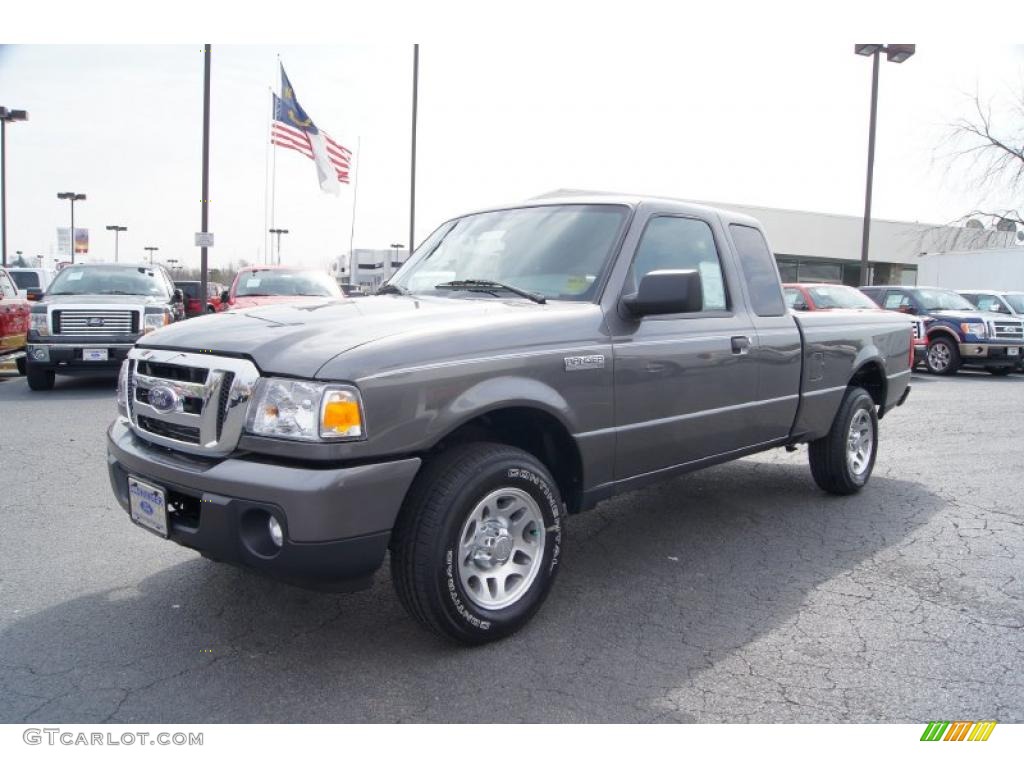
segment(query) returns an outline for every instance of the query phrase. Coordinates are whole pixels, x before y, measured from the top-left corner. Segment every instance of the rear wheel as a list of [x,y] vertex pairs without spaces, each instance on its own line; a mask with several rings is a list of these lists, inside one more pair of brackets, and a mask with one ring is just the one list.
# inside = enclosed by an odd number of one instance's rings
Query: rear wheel
[[874,401],[864,389],[857,387],[848,388],[828,434],[810,443],[809,448],[810,467],[815,481],[823,490],[838,495],[849,495],[859,492],[867,483],[872,473],[877,451],[878,420]]
[[391,566],[396,592],[407,611],[426,628],[448,639],[473,646],[509,636],[528,622],[544,601],[557,573],[562,547],[562,503],[556,483],[545,466],[534,456],[511,446],[489,443],[472,443],[449,449],[425,465],[406,498],[392,542]]
[[930,342],[925,357],[925,365],[929,372],[936,375],[951,375],[956,373],[961,364],[961,360],[958,347],[952,340],[945,336],[938,336]]
[[206,311],[208,314],[212,314],[216,312],[216,308],[211,305],[208,305]]
[[26,372],[28,385],[31,391],[43,391],[50,390],[54,387],[55,379],[55,372],[50,369],[41,369],[28,364]]

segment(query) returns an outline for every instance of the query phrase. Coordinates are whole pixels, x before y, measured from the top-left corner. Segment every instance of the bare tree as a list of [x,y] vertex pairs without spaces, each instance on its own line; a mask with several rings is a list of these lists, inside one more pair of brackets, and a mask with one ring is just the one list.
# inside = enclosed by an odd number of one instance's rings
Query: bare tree
[[977,248],[1013,244],[1015,231],[1024,229],[1024,91],[1023,80],[1004,109],[995,114],[992,100],[985,100],[979,92],[970,97],[970,107],[967,115],[952,122],[945,144],[949,149],[945,157],[949,172],[960,174],[978,201],[977,206],[950,224],[963,230],[952,235],[959,243],[953,247]]

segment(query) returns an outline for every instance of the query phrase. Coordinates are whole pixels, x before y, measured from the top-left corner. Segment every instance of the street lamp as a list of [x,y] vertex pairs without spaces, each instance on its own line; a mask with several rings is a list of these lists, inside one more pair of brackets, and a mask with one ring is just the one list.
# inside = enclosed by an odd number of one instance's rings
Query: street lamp
[[[391,255],[389,253],[388,259],[388,263],[383,280],[386,282],[391,278],[391,270],[393,266],[393,260]],[[389,248],[399,251],[405,248],[404,244],[398,243],[391,243]]]
[[6,176],[7,165],[6,156],[6,126],[8,122],[28,121],[28,113],[24,110],[10,110],[5,107],[0,106],[0,164],[2,168],[0,180],[0,228],[2,228],[2,243],[0,243],[0,266],[7,267],[6,244],[7,233],[6,218],[6,193],[7,189]]
[[861,257],[861,268],[860,285],[871,285],[871,280],[868,273],[868,260],[874,155],[877,109],[877,98],[879,67],[879,54],[885,53],[888,61],[895,63],[903,63],[916,52],[916,44],[855,44],[856,55],[869,56],[873,59],[867,171]]
[[107,225],[106,230],[115,232],[115,263],[117,263],[119,259],[118,254],[118,245],[119,233],[127,230],[127,226],[113,225]]
[[281,235],[290,233],[288,229],[272,228],[268,231],[272,234],[276,236],[277,264],[281,265]]
[[70,241],[71,261],[72,265],[75,261],[75,238],[74,215],[74,205],[76,201],[83,201],[87,199],[86,195],[81,193],[67,192],[57,193],[57,198],[70,201],[71,224],[70,231]]
[[149,252],[149,261],[151,266],[153,263],[153,255],[155,251],[159,250],[159,247],[153,246],[147,246],[143,249]]

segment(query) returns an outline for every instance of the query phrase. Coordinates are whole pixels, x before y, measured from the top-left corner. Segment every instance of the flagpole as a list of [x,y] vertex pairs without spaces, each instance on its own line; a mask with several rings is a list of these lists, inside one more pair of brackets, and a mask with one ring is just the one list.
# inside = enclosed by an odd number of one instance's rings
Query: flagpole
[[416,165],[417,131],[418,89],[418,73],[419,45],[414,43],[412,111],[411,146],[410,206],[410,217],[408,246],[410,255],[415,247],[415,209],[416,187]]
[[[209,159],[210,137],[210,96],[211,74],[211,45],[206,43],[204,55],[203,135],[202,148],[202,197],[201,230],[204,234],[209,232]],[[200,298],[205,302],[208,296],[208,249],[205,240],[201,248]]]
[[263,233],[264,237],[263,258],[265,263],[267,257],[269,234],[269,200],[270,194],[269,190],[270,172],[271,137],[273,116],[273,96],[272,87],[268,86],[268,94],[270,97],[270,111],[268,117],[268,123],[265,130],[264,142],[266,141],[265,153],[264,220],[264,229]]
[[357,150],[355,156],[355,160],[353,174],[353,185],[352,208],[350,237],[349,264],[349,282],[352,284],[355,274],[354,238],[357,200],[359,169],[361,165],[361,135],[357,139]]

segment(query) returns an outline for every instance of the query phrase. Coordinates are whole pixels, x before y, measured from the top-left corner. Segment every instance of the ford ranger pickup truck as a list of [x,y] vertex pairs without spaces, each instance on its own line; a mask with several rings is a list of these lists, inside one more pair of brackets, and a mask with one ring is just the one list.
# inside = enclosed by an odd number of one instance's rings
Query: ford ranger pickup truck
[[860,290],[884,308],[905,313],[915,318],[915,362],[922,362],[930,373],[937,375],[953,375],[962,367],[982,368],[997,376],[1008,375],[1019,365],[1024,344],[1024,321],[1003,314],[982,311],[955,291],[939,288],[908,286],[865,286]]
[[482,643],[509,635],[535,614],[555,580],[567,541],[566,518],[613,496],[666,478],[769,449],[809,444],[810,471],[820,487],[833,494],[861,491],[871,476],[879,441],[878,420],[906,399],[910,388],[911,328],[905,316],[886,312],[790,313],[785,304],[774,258],[758,222],[745,216],[670,200],[599,196],[551,200],[463,215],[440,226],[375,296],[239,309],[174,325],[141,338],[120,370],[117,417],[108,431],[108,466],[113,491],[131,522],[213,559],[241,564],[293,583],[335,590],[364,586],[389,553],[395,590],[410,614],[430,630],[463,644]]
[[28,332],[27,379],[30,390],[52,390],[56,375],[94,375],[106,372],[115,375],[133,344],[141,336],[184,316],[183,299],[165,269],[160,265],[120,264],[79,264],[68,266],[59,272],[39,301],[32,305]]

